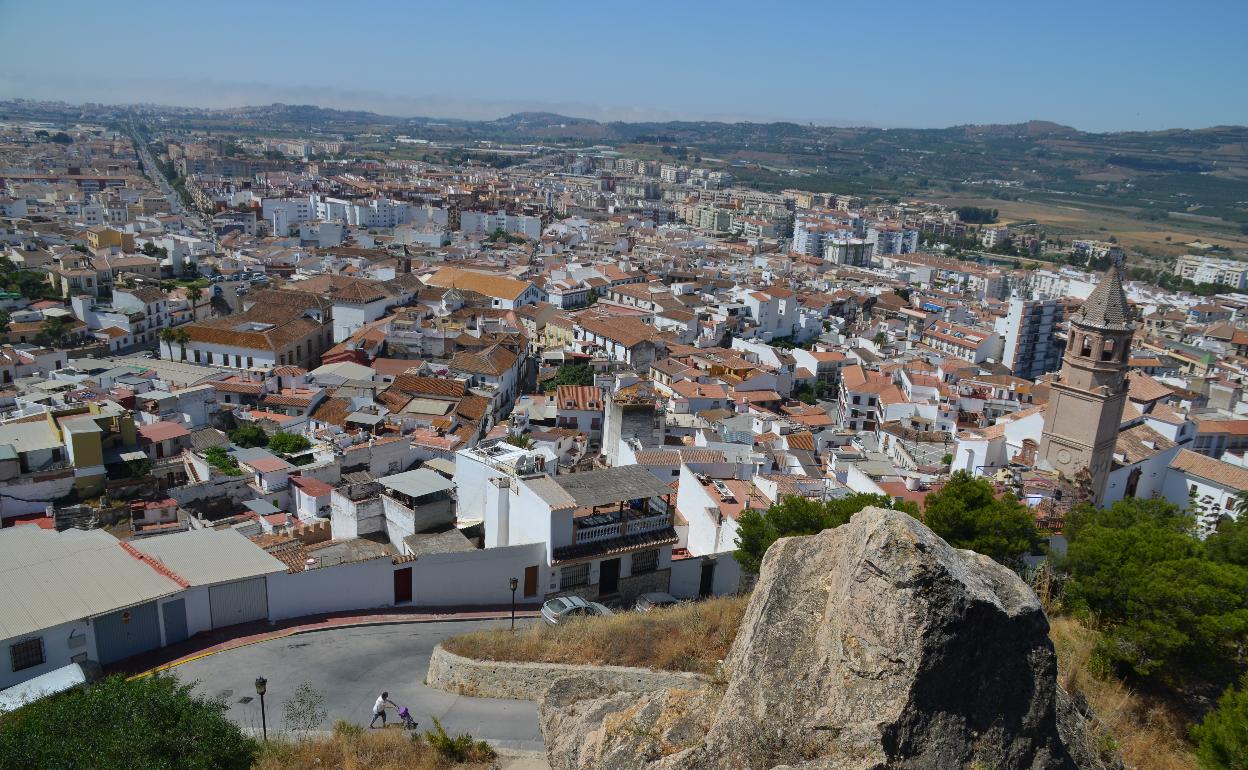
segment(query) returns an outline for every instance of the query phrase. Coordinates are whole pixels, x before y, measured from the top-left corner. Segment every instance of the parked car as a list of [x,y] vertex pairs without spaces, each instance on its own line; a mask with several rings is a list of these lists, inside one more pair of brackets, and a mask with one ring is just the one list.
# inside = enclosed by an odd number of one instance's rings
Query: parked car
[[611,610],[599,603],[588,601],[580,597],[570,596],[551,599],[543,604],[541,612],[544,621],[549,625],[556,626],[566,623],[568,619],[578,617],[601,617],[613,615]]
[[653,592],[643,594],[638,597],[635,603],[634,609],[643,612],[648,612],[658,608],[670,607],[679,603],[677,598],[665,592]]

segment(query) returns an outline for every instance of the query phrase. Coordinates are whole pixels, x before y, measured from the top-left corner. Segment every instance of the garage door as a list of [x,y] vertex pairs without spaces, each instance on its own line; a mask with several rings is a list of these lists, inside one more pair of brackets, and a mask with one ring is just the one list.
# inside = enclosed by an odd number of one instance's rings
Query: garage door
[[236,624],[267,619],[268,615],[267,594],[267,584],[265,578],[256,578],[211,587],[209,591],[210,597],[211,620],[213,629]]
[[100,664],[108,664],[140,653],[159,648],[161,644],[158,614],[156,601],[94,618],[93,625]]

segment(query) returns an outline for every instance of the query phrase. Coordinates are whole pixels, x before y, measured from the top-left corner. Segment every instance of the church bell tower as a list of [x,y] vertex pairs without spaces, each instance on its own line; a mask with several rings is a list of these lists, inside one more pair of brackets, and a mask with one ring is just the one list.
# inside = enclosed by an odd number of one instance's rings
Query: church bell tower
[[1059,377],[1053,382],[1050,399],[1046,407],[1043,434],[1038,459],[1038,465],[1059,471],[1071,479],[1084,467],[1090,471],[1094,503],[1099,504],[1107,484],[1128,389],[1126,375],[1134,327],[1122,282],[1121,268],[1116,263],[1070,320],[1068,340]]

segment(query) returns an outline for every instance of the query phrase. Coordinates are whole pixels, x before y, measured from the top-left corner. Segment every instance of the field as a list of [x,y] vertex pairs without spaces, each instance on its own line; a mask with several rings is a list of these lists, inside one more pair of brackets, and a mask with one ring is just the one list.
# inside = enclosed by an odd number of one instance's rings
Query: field
[[1112,235],[1128,250],[1139,250],[1156,257],[1176,256],[1194,251],[1188,244],[1196,240],[1231,249],[1248,249],[1248,237],[1225,227],[1213,226],[1201,221],[1172,217],[1161,222],[1152,222],[1130,217],[1129,211],[1080,201],[1065,203],[1032,200],[1010,201],[974,196],[930,196],[925,199],[951,207],[970,205],[999,209],[1002,224],[1029,221],[1039,222],[1050,235],[1057,234],[1068,240],[1073,237],[1104,240]]

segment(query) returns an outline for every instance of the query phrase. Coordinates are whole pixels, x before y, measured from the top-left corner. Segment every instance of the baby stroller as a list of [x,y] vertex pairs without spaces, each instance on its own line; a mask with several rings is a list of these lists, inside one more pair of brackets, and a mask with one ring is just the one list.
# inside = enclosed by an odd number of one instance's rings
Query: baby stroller
[[398,715],[401,719],[402,725],[405,729],[412,730],[416,730],[418,726],[418,722],[413,719],[408,708],[407,707],[403,707],[398,710]]

